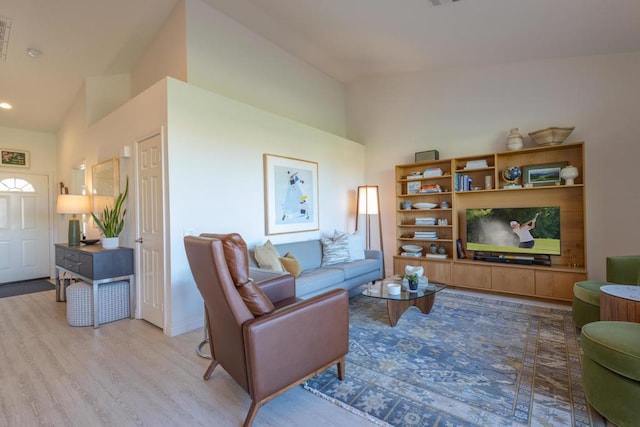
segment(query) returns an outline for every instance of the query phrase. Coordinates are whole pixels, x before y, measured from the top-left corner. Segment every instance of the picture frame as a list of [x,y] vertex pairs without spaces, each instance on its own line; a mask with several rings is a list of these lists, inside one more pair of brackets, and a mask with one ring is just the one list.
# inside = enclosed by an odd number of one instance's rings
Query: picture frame
[[265,214],[265,226],[267,235],[319,230],[318,183],[318,163],[311,161],[265,153],[263,157],[264,168]]
[[0,166],[5,167],[30,168],[30,152],[27,150],[7,148],[0,148]]
[[421,189],[422,185],[421,181],[413,181],[407,183],[407,194],[419,194]]
[[523,174],[523,181],[526,186],[545,186],[560,185],[561,180],[560,175],[560,170],[567,166],[568,162],[557,162],[553,163],[526,165],[522,167]]

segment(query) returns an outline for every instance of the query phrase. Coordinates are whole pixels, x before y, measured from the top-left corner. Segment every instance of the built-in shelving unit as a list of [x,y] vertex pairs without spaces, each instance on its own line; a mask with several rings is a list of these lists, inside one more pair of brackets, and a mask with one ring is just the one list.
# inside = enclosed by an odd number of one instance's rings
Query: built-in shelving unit
[[[422,265],[431,280],[455,286],[475,288],[507,293],[570,301],[574,282],[586,279],[585,210],[585,192],[584,143],[576,142],[488,154],[396,165],[396,232],[397,252],[394,256],[394,273],[403,274],[405,265]],[[535,206],[559,206],[561,214],[561,256],[551,256],[550,265],[526,265],[493,263],[471,259],[470,253],[464,258],[457,256],[456,241],[460,239],[462,247],[466,249],[466,232],[465,213],[467,208],[480,208],[532,207]],[[565,162],[577,168],[580,174],[573,185],[549,185],[515,188],[504,188],[508,184],[502,177],[503,171],[512,165],[523,169],[527,166]],[[405,201],[415,203],[434,203],[436,207],[429,209],[402,209]],[[408,256],[402,247],[406,245],[421,246],[421,256]],[[445,252],[447,257],[431,258],[431,246]],[[490,180],[491,188],[486,188],[485,182]]]

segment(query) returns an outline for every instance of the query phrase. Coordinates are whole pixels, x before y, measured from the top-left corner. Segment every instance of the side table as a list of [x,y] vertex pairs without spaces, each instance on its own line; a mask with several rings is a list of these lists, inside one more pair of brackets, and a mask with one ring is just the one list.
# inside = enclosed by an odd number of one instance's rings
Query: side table
[[640,286],[628,285],[605,285],[600,288],[600,320],[619,321],[624,321],[640,323]]
[[64,272],[93,285],[93,299],[94,315],[93,324],[94,328],[99,328],[99,293],[98,288],[101,284],[125,280],[129,281],[129,307],[130,317],[134,319],[135,307],[135,289],[133,259],[133,249],[122,247],[114,249],[104,249],[99,245],[89,245],[71,246],[67,244],[55,244],[56,263],[55,268],[56,287],[65,286],[61,283],[60,272]]

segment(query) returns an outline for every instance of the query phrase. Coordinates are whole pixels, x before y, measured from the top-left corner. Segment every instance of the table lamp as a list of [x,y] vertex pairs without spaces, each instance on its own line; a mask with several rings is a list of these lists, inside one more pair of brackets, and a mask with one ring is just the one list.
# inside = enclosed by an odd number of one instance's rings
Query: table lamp
[[69,221],[68,238],[68,244],[71,246],[76,246],[80,244],[81,236],[80,220],[75,214],[84,214],[90,212],[90,208],[89,197],[84,195],[59,195],[57,199],[56,212],[59,214],[71,214],[72,216]]

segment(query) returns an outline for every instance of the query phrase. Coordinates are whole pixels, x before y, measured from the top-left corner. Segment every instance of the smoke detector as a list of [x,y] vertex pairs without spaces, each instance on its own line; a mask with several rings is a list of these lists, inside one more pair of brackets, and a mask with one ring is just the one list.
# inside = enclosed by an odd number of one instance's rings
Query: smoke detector
[[36,48],[28,48],[27,50],[26,48],[26,53],[29,57],[33,58],[37,58],[41,56],[42,55],[42,51]]
[[8,47],[9,37],[11,26],[11,20],[8,18],[0,16],[0,60],[4,61],[6,58]]

